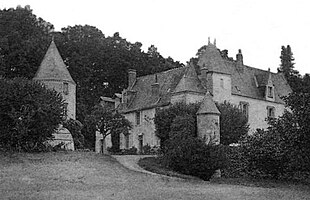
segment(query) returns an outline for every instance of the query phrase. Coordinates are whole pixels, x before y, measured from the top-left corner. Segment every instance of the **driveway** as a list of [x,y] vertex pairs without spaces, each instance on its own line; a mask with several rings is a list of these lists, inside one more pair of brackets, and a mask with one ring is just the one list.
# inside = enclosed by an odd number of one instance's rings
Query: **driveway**
[[130,199],[137,200],[141,199],[164,200],[169,199],[173,200],[186,199],[216,200],[220,199],[239,200],[246,199],[261,200],[268,199],[273,200],[282,199],[280,200],[310,199],[310,192],[309,188],[292,187],[293,188],[271,188],[249,187],[234,185],[217,184],[199,181],[191,181],[179,179],[168,178],[138,171],[134,171],[123,166],[113,158],[89,152],[72,152],[68,153],[19,154],[9,155],[0,155],[0,199],[105,199]]

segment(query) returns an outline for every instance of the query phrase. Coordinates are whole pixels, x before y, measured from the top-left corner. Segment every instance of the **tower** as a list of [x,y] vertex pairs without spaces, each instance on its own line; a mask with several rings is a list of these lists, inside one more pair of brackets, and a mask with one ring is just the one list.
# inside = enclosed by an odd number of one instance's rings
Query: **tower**
[[63,61],[55,44],[54,41],[52,41],[35,75],[33,79],[41,82],[48,88],[53,89],[60,93],[65,101],[65,106],[64,111],[67,117],[67,119],[71,118],[72,119],[76,119],[76,84],[72,78],[66,66]]
[[212,99],[212,96],[208,91],[204,99],[201,104],[199,109],[196,114],[197,116],[197,129],[198,137],[204,139],[205,139],[206,144],[219,144],[220,142],[220,112]]

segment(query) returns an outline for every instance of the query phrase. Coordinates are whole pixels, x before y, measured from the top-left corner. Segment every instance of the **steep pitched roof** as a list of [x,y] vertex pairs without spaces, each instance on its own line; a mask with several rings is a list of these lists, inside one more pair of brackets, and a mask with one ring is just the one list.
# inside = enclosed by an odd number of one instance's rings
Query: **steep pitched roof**
[[219,51],[216,47],[216,46],[210,43],[209,43],[203,53],[199,56],[198,61],[198,65],[199,65],[201,69],[205,69],[211,72],[214,72],[226,74],[230,74],[230,72],[226,65],[226,64],[221,55]]
[[[264,86],[268,85],[269,75],[271,78],[271,80],[274,85],[275,91],[275,102],[280,103],[284,103],[281,97],[286,96],[292,91],[286,80],[282,74],[278,73],[274,73],[267,71],[251,67],[244,65],[242,66],[243,70],[242,71],[238,70],[236,66],[236,62],[232,61],[226,61],[226,65],[231,73],[231,80],[232,94],[239,95],[252,98],[264,100],[265,97],[260,90],[260,86]],[[259,87],[257,87],[257,83],[258,85]]]
[[183,76],[180,81],[176,87],[174,91],[175,93],[182,92],[188,92],[201,93],[205,93],[206,90],[205,89],[200,83],[200,82],[196,73],[195,67],[193,64],[189,64]]
[[54,42],[55,41],[52,41],[37,71],[35,75],[34,80],[50,80],[63,81],[67,81],[72,83],[75,84],[75,83],[70,74],[60,55],[58,50]]
[[[138,77],[135,83],[132,87],[131,90],[135,91],[134,97],[133,97],[131,102],[129,102],[127,108],[122,107],[122,104],[120,108],[123,112],[151,107],[164,105],[168,105],[170,102],[171,96],[181,79],[184,75],[188,68],[189,67],[180,67],[182,68],[177,68],[162,72],[155,74]],[[152,84],[155,83],[155,77],[157,74],[157,81],[159,84],[159,95],[152,95]]]
[[197,114],[215,114],[220,115],[220,112],[216,106],[214,100],[213,102],[212,95],[208,92],[207,92],[200,106],[198,112],[197,110]]

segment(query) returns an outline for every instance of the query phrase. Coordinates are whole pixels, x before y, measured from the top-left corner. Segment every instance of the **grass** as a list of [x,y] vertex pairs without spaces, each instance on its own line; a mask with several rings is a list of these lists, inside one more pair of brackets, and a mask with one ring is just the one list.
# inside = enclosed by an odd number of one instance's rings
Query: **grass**
[[155,157],[145,157],[147,158],[143,158],[138,161],[138,165],[144,169],[151,172],[168,176],[185,179],[190,180],[202,180],[197,177],[181,174],[165,167],[159,158]]
[[[247,178],[243,177],[237,178],[228,178],[222,177],[220,178],[214,178],[210,180],[210,183],[222,184],[237,185],[247,186],[252,187],[275,188],[309,188],[309,185],[302,183],[294,181],[273,180],[271,179],[256,179],[247,177]],[[159,174],[180,178],[194,180],[201,180],[199,178],[182,174],[176,172],[171,170],[164,166],[159,158],[153,157],[148,157],[140,159],[138,163],[140,167],[144,168],[146,170]]]

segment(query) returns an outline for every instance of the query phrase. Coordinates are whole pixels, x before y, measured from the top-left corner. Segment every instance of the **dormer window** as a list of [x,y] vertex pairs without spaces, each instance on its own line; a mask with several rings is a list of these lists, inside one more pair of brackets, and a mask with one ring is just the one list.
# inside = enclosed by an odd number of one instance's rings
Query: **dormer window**
[[69,86],[67,82],[64,82],[63,85],[63,93],[67,95],[68,93],[69,95]]
[[268,98],[273,98],[273,87],[271,86],[267,86],[267,94]]

